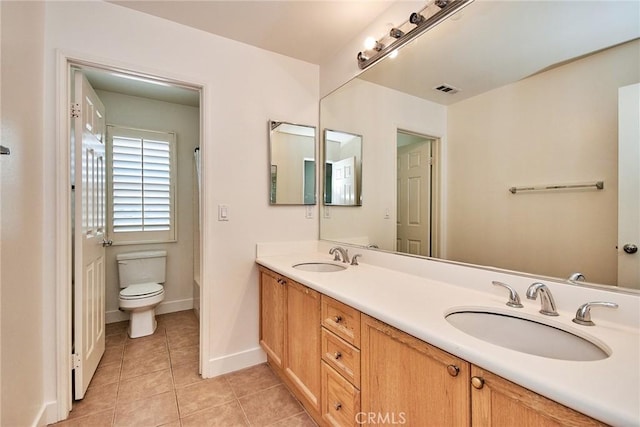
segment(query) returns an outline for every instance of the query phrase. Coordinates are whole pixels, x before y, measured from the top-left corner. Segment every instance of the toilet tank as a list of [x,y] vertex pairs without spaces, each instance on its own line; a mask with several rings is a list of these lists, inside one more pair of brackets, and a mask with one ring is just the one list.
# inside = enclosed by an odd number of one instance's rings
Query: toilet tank
[[151,251],[145,251],[122,253],[116,255],[118,267],[120,289],[133,284],[148,283],[164,283],[165,281],[167,252],[163,250],[155,250]]

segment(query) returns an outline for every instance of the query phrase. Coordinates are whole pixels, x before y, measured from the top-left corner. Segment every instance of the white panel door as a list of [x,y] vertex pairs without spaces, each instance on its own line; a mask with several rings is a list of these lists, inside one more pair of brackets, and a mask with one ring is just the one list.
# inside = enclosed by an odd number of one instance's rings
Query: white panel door
[[332,162],[332,204],[339,205],[352,205],[358,203],[356,199],[356,186],[357,184],[355,178],[355,157],[351,157],[338,161]]
[[74,211],[74,283],[73,287],[74,309],[73,329],[74,375],[74,399],[82,399],[105,349],[105,250],[103,245],[105,241],[105,224],[106,202],[105,113],[103,105],[85,77],[81,72],[75,71],[75,101],[73,117],[75,206]]
[[427,141],[398,147],[397,166],[397,246],[397,251],[417,255],[430,256],[431,194],[431,141]]
[[640,289],[640,254],[637,249],[640,245],[640,84],[619,88],[619,184],[618,205],[618,286]]

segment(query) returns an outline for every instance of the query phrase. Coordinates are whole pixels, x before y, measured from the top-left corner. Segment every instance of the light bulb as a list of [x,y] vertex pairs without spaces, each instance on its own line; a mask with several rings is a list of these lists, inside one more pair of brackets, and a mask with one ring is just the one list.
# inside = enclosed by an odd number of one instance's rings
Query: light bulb
[[371,37],[367,37],[364,42],[364,46],[366,50],[371,50],[375,48],[377,44],[377,40],[375,38]]

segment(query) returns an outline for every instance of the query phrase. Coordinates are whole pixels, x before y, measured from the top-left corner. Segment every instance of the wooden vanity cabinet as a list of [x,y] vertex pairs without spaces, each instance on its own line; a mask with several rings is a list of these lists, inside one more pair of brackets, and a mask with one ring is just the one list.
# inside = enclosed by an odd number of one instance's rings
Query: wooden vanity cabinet
[[320,294],[316,291],[288,279],[287,280],[286,338],[285,345],[285,373],[316,411],[320,411],[321,380],[320,363]]
[[366,420],[373,425],[389,425],[394,424],[448,426],[470,426],[470,397],[469,392],[470,364],[462,360],[375,319],[362,314],[361,343],[361,417],[370,417]]
[[271,367],[279,375],[314,418],[319,418],[321,390],[320,337],[320,300],[321,294],[288,278],[260,266],[260,345],[266,353]]
[[360,396],[361,368],[360,343],[361,313],[357,310],[323,294],[321,301],[322,342],[321,346],[322,368],[322,406],[321,411],[322,421],[331,426],[355,426],[363,424],[358,422],[360,414]]
[[514,426],[514,425],[543,427],[562,426],[606,426],[598,421],[573,410],[476,366],[471,365],[471,412],[472,426],[476,427],[495,426]]
[[270,270],[260,267],[260,317],[259,340],[261,346],[269,358],[273,366],[282,369],[283,365],[285,334],[285,324],[286,282],[285,278]]
[[340,426],[366,425],[459,426],[601,426],[605,424],[557,403],[448,353],[340,302],[260,266],[260,344],[267,354],[270,365],[301,402],[319,425]]

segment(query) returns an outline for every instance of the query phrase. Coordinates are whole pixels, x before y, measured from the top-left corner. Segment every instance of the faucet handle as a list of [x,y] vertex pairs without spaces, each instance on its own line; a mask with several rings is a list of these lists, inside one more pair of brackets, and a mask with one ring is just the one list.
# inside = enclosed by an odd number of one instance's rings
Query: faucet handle
[[591,307],[596,306],[612,308],[618,308],[618,304],[610,302],[589,302],[580,306],[577,311],[573,322],[581,325],[588,326],[594,326],[595,324],[591,319],[591,315],[590,311]]
[[362,256],[362,254],[354,254],[352,258],[350,264],[355,266],[359,265],[357,258]]
[[521,303],[519,296],[514,288],[507,284],[497,281],[492,281],[492,285],[499,286],[506,288],[509,292],[509,299],[506,305],[511,307],[518,308],[522,308],[523,306]]
[[330,247],[329,253],[330,255],[334,255],[334,257],[333,261],[342,261],[341,257],[341,253],[338,249],[337,247],[332,247],[331,249]]

